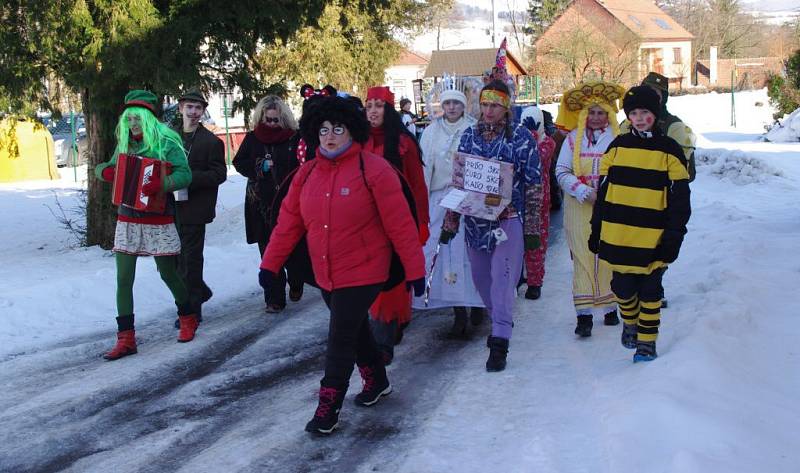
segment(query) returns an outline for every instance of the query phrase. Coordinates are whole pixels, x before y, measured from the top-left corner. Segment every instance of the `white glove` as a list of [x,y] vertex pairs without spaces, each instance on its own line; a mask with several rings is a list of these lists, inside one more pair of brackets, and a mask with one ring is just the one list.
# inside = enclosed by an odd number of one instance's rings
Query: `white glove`
[[579,203],[592,202],[596,201],[596,192],[593,187],[584,184],[580,184],[575,191],[575,196]]

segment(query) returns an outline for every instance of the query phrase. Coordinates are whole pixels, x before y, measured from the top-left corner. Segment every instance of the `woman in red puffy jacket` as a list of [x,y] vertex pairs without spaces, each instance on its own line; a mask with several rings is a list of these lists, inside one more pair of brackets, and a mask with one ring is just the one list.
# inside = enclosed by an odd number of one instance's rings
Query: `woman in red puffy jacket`
[[388,280],[392,251],[396,252],[404,268],[406,283],[402,287],[420,294],[424,291],[424,257],[408,202],[404,196],[398,174],[384,159],[361,149],[369,136],[369,126],[363,114],[353,102],[339,97],[326,97],[300,123],[304,138],[318,141],[315,159],[304,163],[294,177],[281,207],[278,219],[262,261],[259,282],[266,289],[302,237],[306,236],[315,277],[331,313],[325,371],[319,394],[319,404],[314,416],[306,426],[306,431],[328,434],[338,425],[338,414],[347,390],[354,363],[358,366],[364,382],[363,391],[354,398],[357,405],[370,406],[392,391],[382,359],[368,324],[368,309]]
[[[419,240],[423,246],[429,237],[429,214],[428,191],[425,181],[420,148],[416,139],[403,124],[401,116],[394,108],[394,95],[387,86],[369,87],[365,107],[365,112],[370,125],[370,136],[364,146],[366,150],[381,156],[401,172],[409,187],[414,199],[419,231]],[[373,333],[387,365],[391,363],[394,353],[394,345],[401,338],[403,329],[411,319],[411,295],[404,287],[399,286],[392,290],[382,293],[370,309]]]

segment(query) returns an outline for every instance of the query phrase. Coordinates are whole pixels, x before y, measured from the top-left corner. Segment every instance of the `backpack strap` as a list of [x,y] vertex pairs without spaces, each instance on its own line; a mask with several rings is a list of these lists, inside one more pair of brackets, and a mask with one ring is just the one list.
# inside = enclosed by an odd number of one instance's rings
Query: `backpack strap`
[[[389,163],[392,168],[400,180],[402,191],[407,202],[415,224],[419,227],[419,219],[416,210],[416,206],[414,198],[410,188],[402,173],[395,167]],[[374,202],[375,200],[374,193],[366,177],[364,161],[363,156],[363,152],[359,152],[359,166],[362,178],[366,187],[368,190]]]

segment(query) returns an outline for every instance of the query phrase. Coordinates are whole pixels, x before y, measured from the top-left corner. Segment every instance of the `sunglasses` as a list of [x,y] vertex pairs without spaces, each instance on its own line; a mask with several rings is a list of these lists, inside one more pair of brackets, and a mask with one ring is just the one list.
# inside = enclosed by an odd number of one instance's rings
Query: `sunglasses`
[[263,121],[268,124],[270,123],[274,123],[276,124],[280,122],[280,118],[276,117],[272,118],[268,117],[264,117]]
[[346,130],[345,127],[341,126],[334,126],[332,129],[327,127],[321,127],[319,130],[319,136],[326,136],[332,131],[334,135],[335,135],[339,136],[344,134]]

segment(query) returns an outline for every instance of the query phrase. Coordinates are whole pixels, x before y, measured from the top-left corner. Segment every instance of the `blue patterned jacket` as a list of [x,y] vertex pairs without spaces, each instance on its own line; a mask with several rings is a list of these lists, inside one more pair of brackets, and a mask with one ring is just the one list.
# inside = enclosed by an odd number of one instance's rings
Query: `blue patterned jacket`
[[[514,129],[510,140],[500,136],[487,143],[477,130],[477,125],[467,129],[462,136],[458,151],[514,164],[514,174],[512,198],[512,204],[523,219],[523,231],[525,235],[537,234],[539,215],[539,208],[541,204],[541,171],[536,142],[529,130],[522,126],[518,126]],[[466,241],[469,248],[485,251],[493,251],[497,243],[492,231],[499,227],[499,222],[473,217],[465,216]],[[449,210],[443,228],[454,232],[458,230],[458,214]]]

